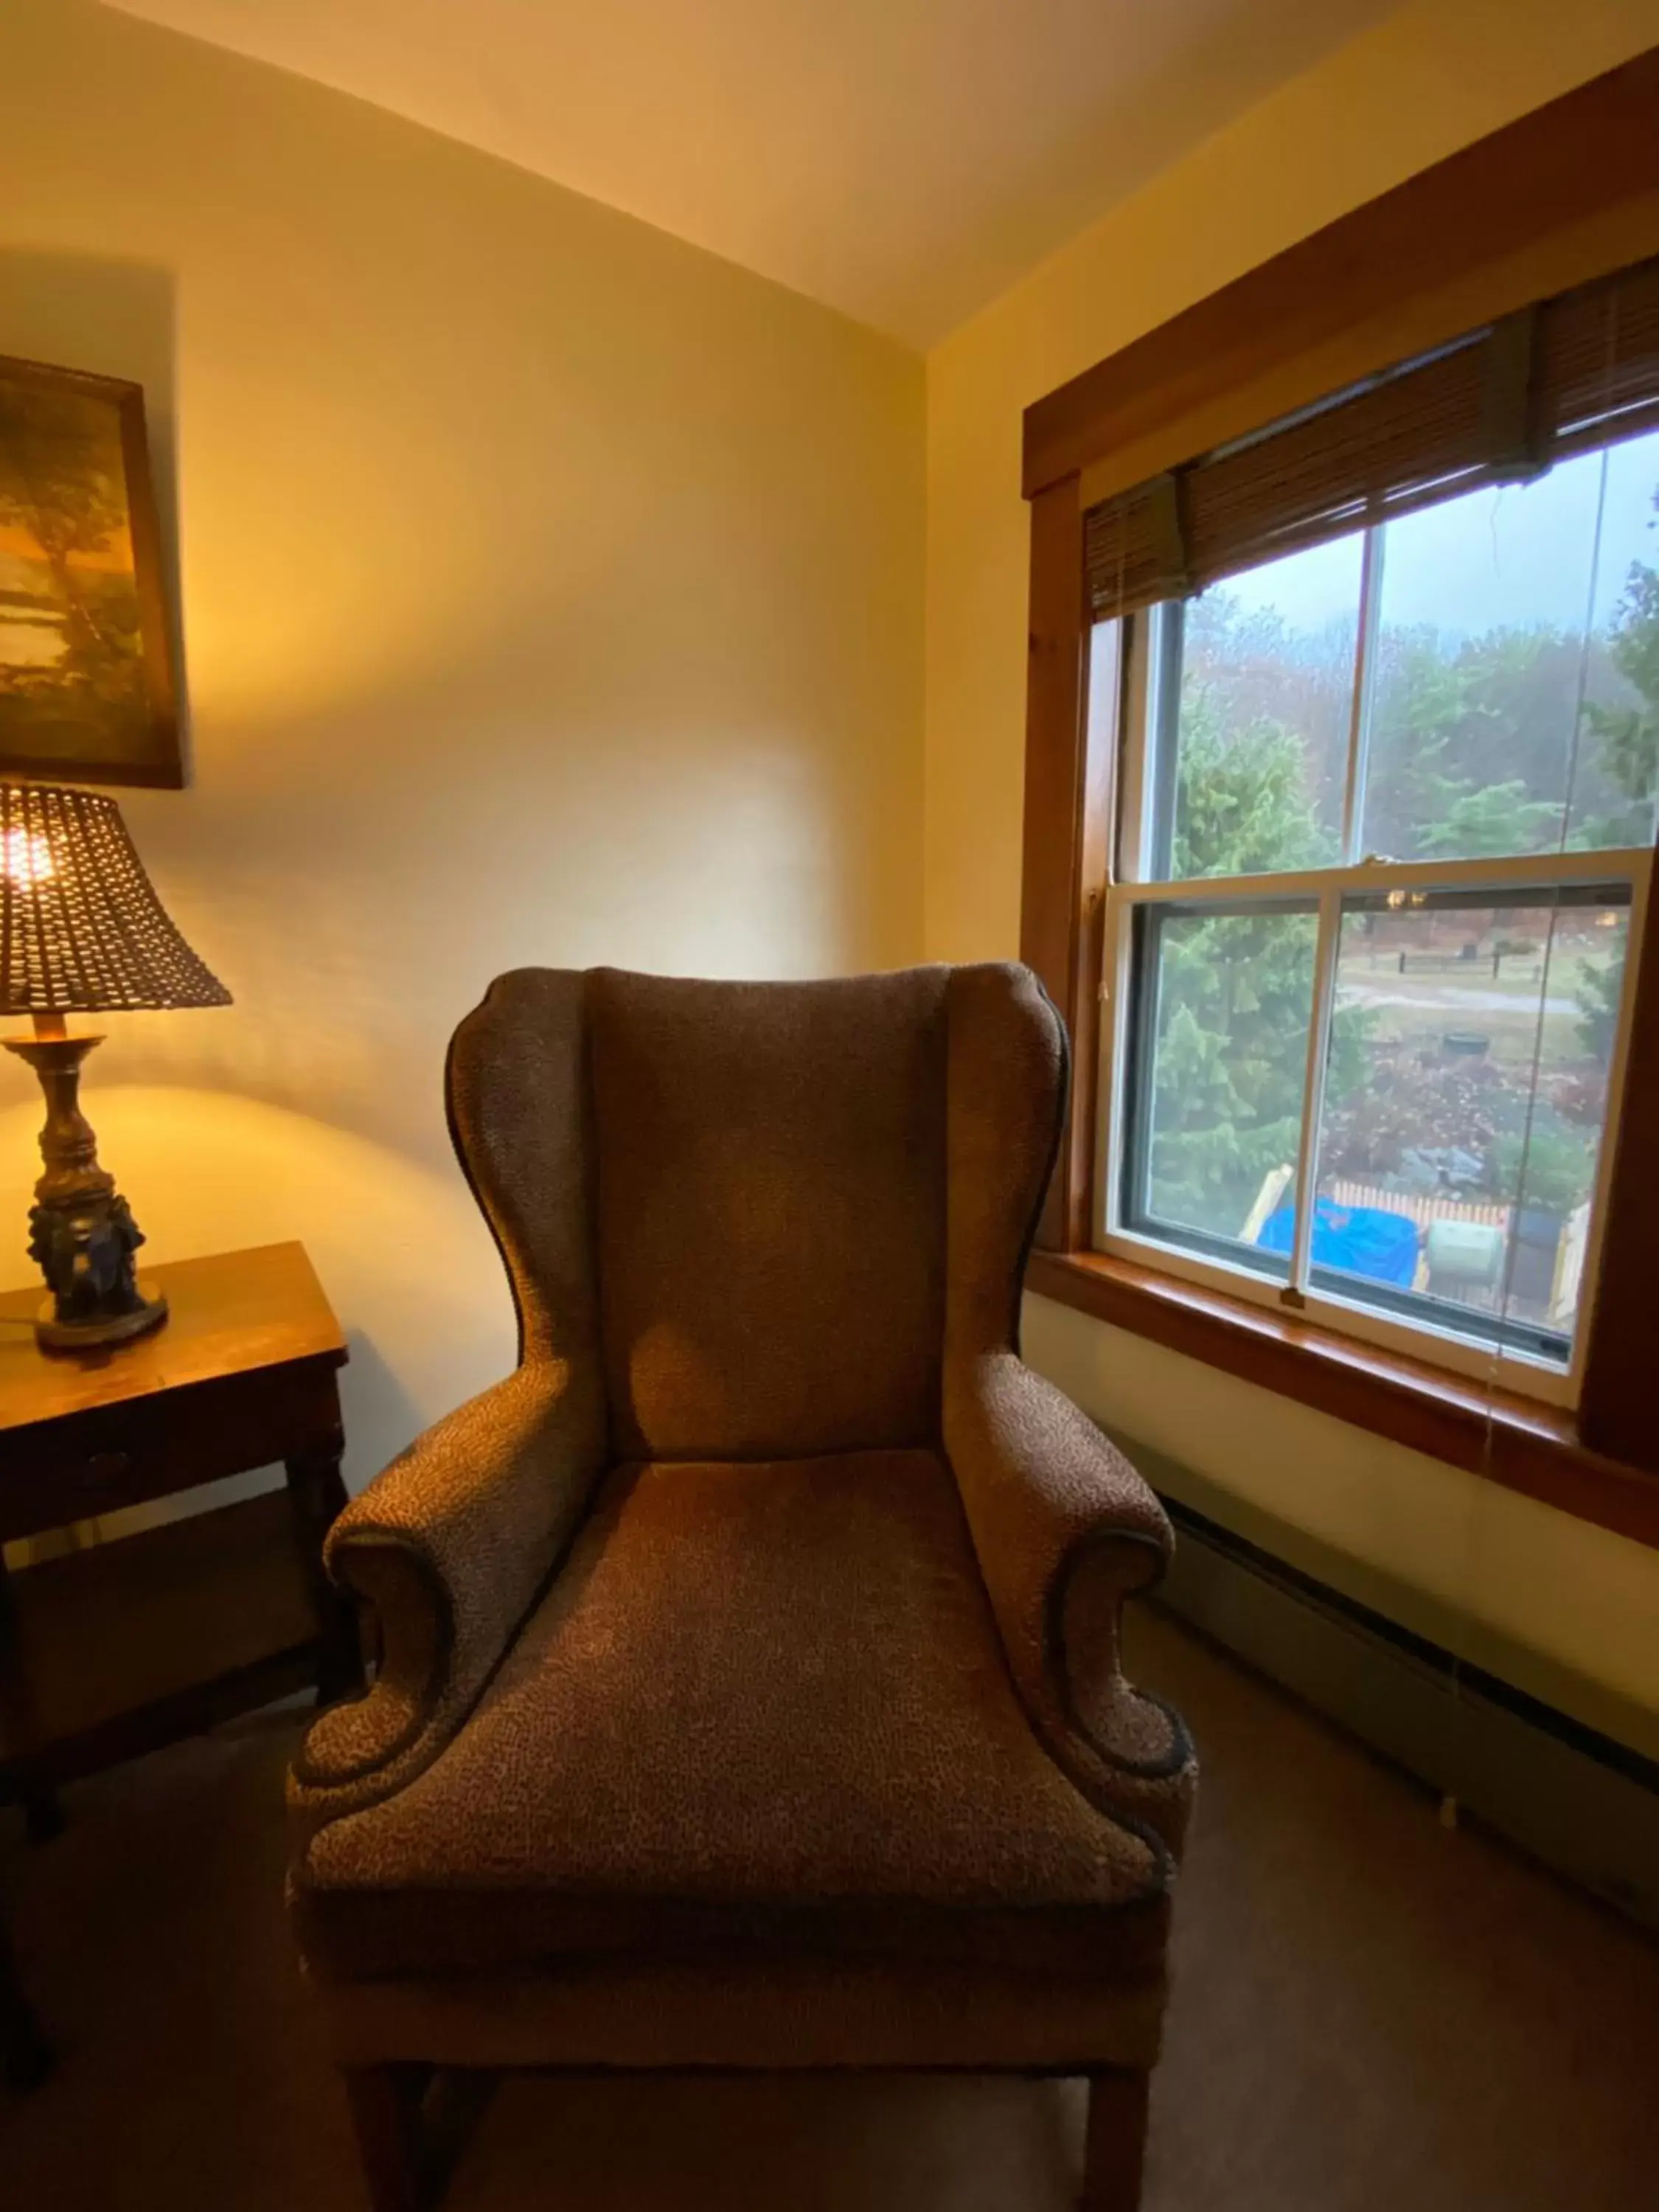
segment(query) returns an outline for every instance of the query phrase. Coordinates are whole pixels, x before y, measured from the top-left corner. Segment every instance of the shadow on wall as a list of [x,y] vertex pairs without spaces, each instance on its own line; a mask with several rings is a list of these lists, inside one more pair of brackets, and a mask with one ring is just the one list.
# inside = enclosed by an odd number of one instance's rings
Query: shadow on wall
[[[221,1088],[325,1120],[447,1170],[442,1070],[449,1036],[501,971],[518,967],[608,964],[721,975],[817,974],[856,933],[857,884],[816,750],[758,724],[734,696],[724,723],[705,696],[677,728],[649,698],[635,698],[622,658],[608,695],[582,666],[539,716],[521,703],[537,680],[527,646],[505,640],[497,652],[385,692],[276,722],[227,727],[203,710],[210,748],[198,788],[185,795],[124,793],[120,802],[139,849],[178,927],[235,994],[224,1012],[141,1015],[111,1022],[108,1054],[130,1081]],[[27,1093],[9,1066],[0,1066],[0,1103]]]
[[[413,307],[395,292],[323,374],[316,332],[287,338],[196,301],[184,426],[176,444],[173,282],[165,272],[65,255],[0,255],[0,347],[138,379],[145,385],[173,600],[179,603],[180,477],[196,785],[185,794],[127,792],[120,803],[168,911],[236,998],[225,1014],[125,1018],[111,1040],[129,1081],[231,1091],[337,1125],[448,1170],[441,1075],[448,1034],[501,970],[526,964],[617,964],[711,975],[799,975],[883,963],[915,951],[894,915],[909,860],[881,687],[848,650],[849,622],[885,623],[878,574],[846,597],[864,492],[836,505],[827,471],[775,428],[757,455],[750,412],[706,360],[682,383],[638,330],[675,337],[673,303],[610,303],[617,369],[593,318],[562,318],[540,346],[509,321],[510,344],[409,351],[401,341]],[[653,548],[702,544],[714,556],[652,589]],[[0,1109],[31,1094],[27,1073],[0,1063]]]
[[[50,9],[33,9],[51,94],[72,62],[85,134],[61,143],[24,70],[0,84],[21,169],[16,228],[58,242],[121,240],[135,266],[54,252],[0,255],[0,350],[139,379],[145,385],[170,575],[188,606],[192,788],[123,793],[121,805],[164,905],[236,1000],[225,1011],[114,1017],[87,1078],[86,1107],[157,1260],[300,1236],[368,1360],[345,1376],[351,1479],[359,1482],[422,1425],[511,1366],[511,1305],[491,1244],[450,1155],[441,1102],[444,1053],[453,1026],[504,969],[601,963],[721,975],[798,975],[900,963],[919,953],[922,369],[874,335],[635,222],[364,106],[91,12],[60,55]],[[28,1071],[0,1056],[0,1283],[28,1279],[22,1241],[40,1103]]]
[[[346,1478],[356,1489],[432,1420],[514,1367],[517,1337],[504,1272],[488,1231],[458,1172],[442,1173],[348,1132],[253,1100],[210,1091],[96,1085],[99,1054],[82,1099],[99,1135],[100,1151],[149,1241],[143,1259],[171,1260],[298,1237],[305,1243],[353,1347],[353,1360],[341,1376],[348,1443]],[[0,1282],[25,1283],[34,1275],[25,1247],[40,1109],[39,1103],[0,1112]]]

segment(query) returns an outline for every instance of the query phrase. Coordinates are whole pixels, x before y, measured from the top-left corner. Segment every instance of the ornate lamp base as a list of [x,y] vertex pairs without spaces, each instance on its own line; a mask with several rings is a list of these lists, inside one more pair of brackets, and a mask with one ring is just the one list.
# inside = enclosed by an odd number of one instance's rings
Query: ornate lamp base
[[167,1303],[154,1281],[140,1279],[135,1285],[136,1306],[128,1313],[79,1320],[60,1320],[57,1296],[46,1297],[38,1310],[35,1322],[36,1339],[45,1347],[55,1350],[82,1350],[122,1342],[159,1327],[167,1316]]
[[65,1036],[60,1018],[37,1016],[33,1040],[4,1040],[7,1048],[34,1066],[46,1099],[47,1117],[40,1139],[46,1171],[37,1182],[30,1219],[30,1255],[41,1267],[52,1295],[41,1306],[35,1328],[41,1346],[55,1350],[87,1349],[123,1342],[160,1325],[167,1316],[165,1298],[137,1282],[133,1255],[144,1239],[110,1175],[97,1163],[95,1134],[78,1108],[81,1062],[102,1038]]

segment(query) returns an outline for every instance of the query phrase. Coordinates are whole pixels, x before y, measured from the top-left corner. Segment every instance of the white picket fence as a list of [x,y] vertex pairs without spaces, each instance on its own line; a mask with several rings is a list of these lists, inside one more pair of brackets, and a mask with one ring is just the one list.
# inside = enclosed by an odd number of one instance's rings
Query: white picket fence
[[1343,1207],[1373,1206],[1409,1217],[1424,1231],[1436,1220],[1474,1223],[1498,1227],[1508,1233],[1512,1208],[1501,1203],[1471,1202],[1436,1193],[1410,1194],[1383,1190],[1347,1179],[1335,1179],[1324,1187],[1321,1194]]
[[[1346,1177],[1326,1183],[1319,1194],[1342,1207],[1373,1207],[1411,1218],[1425,1234],[1436,1221],[1477,1224],[1497,1228],[1508,1237],[1514,1209],[1504,1203],[1468,1201],[1437,1193],[1405,1193],[1373,1187]],[[1588,1200],[1566,1217],[1558,1248],[1547,1313],[1550,1325],[1570,1326],[1577,1304],[1583,1277],[1589,1211]],[[1255,1243],[1268,1217],[1288,1199],[1293,1180],[1292,1168],[1284,1164],[1267,1175],[1239,1233],[1245,1242]],[[1419,1261],[1417,1288],[1426,1288],[1426,1260]]]

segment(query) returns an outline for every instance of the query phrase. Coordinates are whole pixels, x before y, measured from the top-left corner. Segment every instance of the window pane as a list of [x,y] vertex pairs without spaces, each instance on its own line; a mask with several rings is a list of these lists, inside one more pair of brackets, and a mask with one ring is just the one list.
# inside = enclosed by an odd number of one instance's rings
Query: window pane
[[1650,844],[1656,833],[1656,786],[1659,784],[1659,432],[1607,451],[1602,527],[1586,677],[1584,715],[1568,817],[1568,843],[1581,849]]
[[1591,1199],[1604,1121],[1628,926],[1627,900],[1600,891],[1531,894],[1495,906],[1458,894],[1419,894],[1394,908],[1377,899],[1345,908],[1319,1149],[1313,1284],[1459,1333],[1488,1336],[1565,1359],[1578,1315]]
[[1317,918],[1309,908],[1142,908],[1139,921],[1136,1072],[1128,1115],[1125,1189],[1126,1224],[1283,1274],[1300,1137]]
[[1356,533],[1231,578],[1166,612],[1158,718],[1158,799],[1154,807],[1153,874],[1168,879],[1300,869],[1340,859],[1364,540]]
[[1485,856],[1650,842],[1659,728],[1659,541],[1651,527],[1659,477],[1659,433],[1565,463],[1531,483],[1482,489],[1389,524],[1382,534],[1381,592],[1361,849],[1398,860]]

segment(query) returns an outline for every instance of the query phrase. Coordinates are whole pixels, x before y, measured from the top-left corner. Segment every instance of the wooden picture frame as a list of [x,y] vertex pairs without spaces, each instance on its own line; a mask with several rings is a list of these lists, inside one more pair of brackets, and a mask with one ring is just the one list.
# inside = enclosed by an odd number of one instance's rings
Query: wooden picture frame
[[181,788],[185,781],[176,712],[173,662],[141,386],[131,381],[0,356],[0,775],[84,783]]

